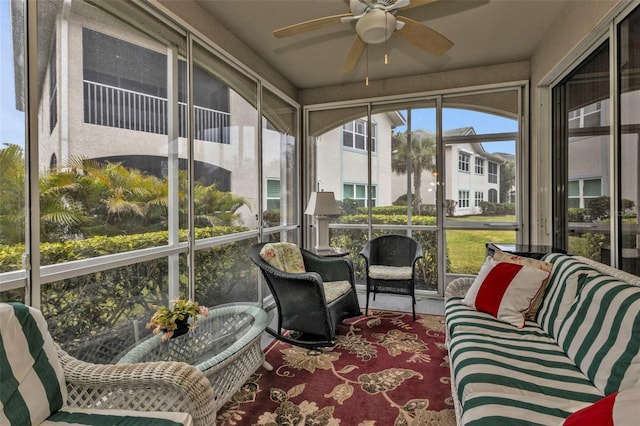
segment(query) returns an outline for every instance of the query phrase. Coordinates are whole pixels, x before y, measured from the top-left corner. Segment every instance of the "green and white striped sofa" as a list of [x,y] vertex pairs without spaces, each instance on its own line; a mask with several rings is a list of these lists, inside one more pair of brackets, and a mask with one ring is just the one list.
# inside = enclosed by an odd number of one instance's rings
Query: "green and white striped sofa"
[[[585,408],[613,393],[626,391],[638,396],[640,384],[640,278],[582,257],[548,253],[543,259],[554,264],[545,295],[534,321],[527,320],[523,328],[517,328],[460,303],[474,278],[459,278],[449,285],[445,294],[445,312],[453,394],[458,423],[462,425],[561,425],[572,413]],[[640,419],[639,407],[636,418]]]
[[101,365],[82,362],[70,356],[54,343],[48,331],[46,321],[39,310],[17,303],[0,303],[0,426],[44,425],[90,425],[165,426],[190,425],[201,426],[215,424],[215,403],[213,391],[206,376],[194,367],[184,363],[170,362],[160,362],[119,365]]

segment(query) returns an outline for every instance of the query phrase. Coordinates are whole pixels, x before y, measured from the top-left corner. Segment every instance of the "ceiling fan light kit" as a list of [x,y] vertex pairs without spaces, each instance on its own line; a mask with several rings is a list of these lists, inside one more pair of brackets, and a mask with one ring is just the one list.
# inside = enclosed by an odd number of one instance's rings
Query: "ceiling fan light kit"
[[388,40],[392,35],[396,29],[396,19],[394,15],[379,9],[374,9],[367,13],[359,19],[356,24],[356,31],[362,40],[368,44],[379,44]]
[[[369,44],[378,44],[386,42],[395,34],[417,47],[436,56],[444,55],[454,44],[441,34],[420,22],[398,15],[399,12],[433,3],[438,0],[350,0],[349,4],[351,13],[323,17],[299,23],[275,30],[273,35],[279,38],[291,36],[322,28],[331,25],[356,21],[355,28],[357,34],[341,69],[342,73],[349,73],[356,67]],[[385,63],[388,61],[385,51]]]

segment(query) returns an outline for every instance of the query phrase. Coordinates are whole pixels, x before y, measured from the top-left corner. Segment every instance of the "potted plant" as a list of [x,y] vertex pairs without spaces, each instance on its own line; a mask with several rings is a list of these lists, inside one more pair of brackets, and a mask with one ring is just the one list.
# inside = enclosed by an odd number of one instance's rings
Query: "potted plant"
[[[199,315],[208,316],[208,308],[204,306],[200,306],[194,300],[177,298],[171,301],[173,308],[166,306],[161,306],[153,305],[157,309],[146,326],[147,329],[154,328],[153,334],[163,333],[161,340],[164,342],[174,337],[184,334],[191,329],[196,329]],[[188,323],[189,317],[193,318],[192,323]]]

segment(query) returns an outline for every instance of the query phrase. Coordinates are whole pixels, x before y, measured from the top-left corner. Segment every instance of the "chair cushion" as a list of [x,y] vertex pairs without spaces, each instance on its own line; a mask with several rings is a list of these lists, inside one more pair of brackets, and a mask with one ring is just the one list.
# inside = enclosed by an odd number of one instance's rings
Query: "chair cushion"
[[296,244],[285,242],[279,242],[275,243],[268,243],[263,246],[260,252],[260,257],[275,268],[288,273],[302,273],[306,272],[302,255],[299,248]]
[[326,303],[328,304],[337,299],[341,296],[349,292],[352,287],[349,281],[333,281],[331,282],[323,282],[323,286],[325,294]]
[[191,417],[188,413],[172,412],[144,412],[129,410],[107,409],[91,409],[66,407],[54,414],[41,424],[45,426],[81,425],[150,426],[192,426],[193,422]]
[[368,270],[368,274],[370,278],[374,279],[387,280],[408,280],[412,278],[413,270],[411,266],[403,267],[399,267],[383,265],[371,265]]
[[2,392],[0,392],[0,424],[39,424],[62,407],[67,397],[63,371],[52,339],[48,331],[46,322],[41,312],[36,309],[17,303],[0,303],[0,368],[2,383]]

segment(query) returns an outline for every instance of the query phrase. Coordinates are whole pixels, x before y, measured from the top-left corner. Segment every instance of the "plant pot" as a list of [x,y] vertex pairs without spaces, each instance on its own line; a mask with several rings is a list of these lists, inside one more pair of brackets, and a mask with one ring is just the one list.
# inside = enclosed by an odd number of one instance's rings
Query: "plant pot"
[[[189,316],[188,314],[184,319],[180,320],[180,319],[176,320],[176,324],[177,328],[173,331],[173,336],[172,334],[171,339],[181,336],[185,334],[189,331],[189,326],[188,322]],[[163,329],[163,332],[167,331]]]

